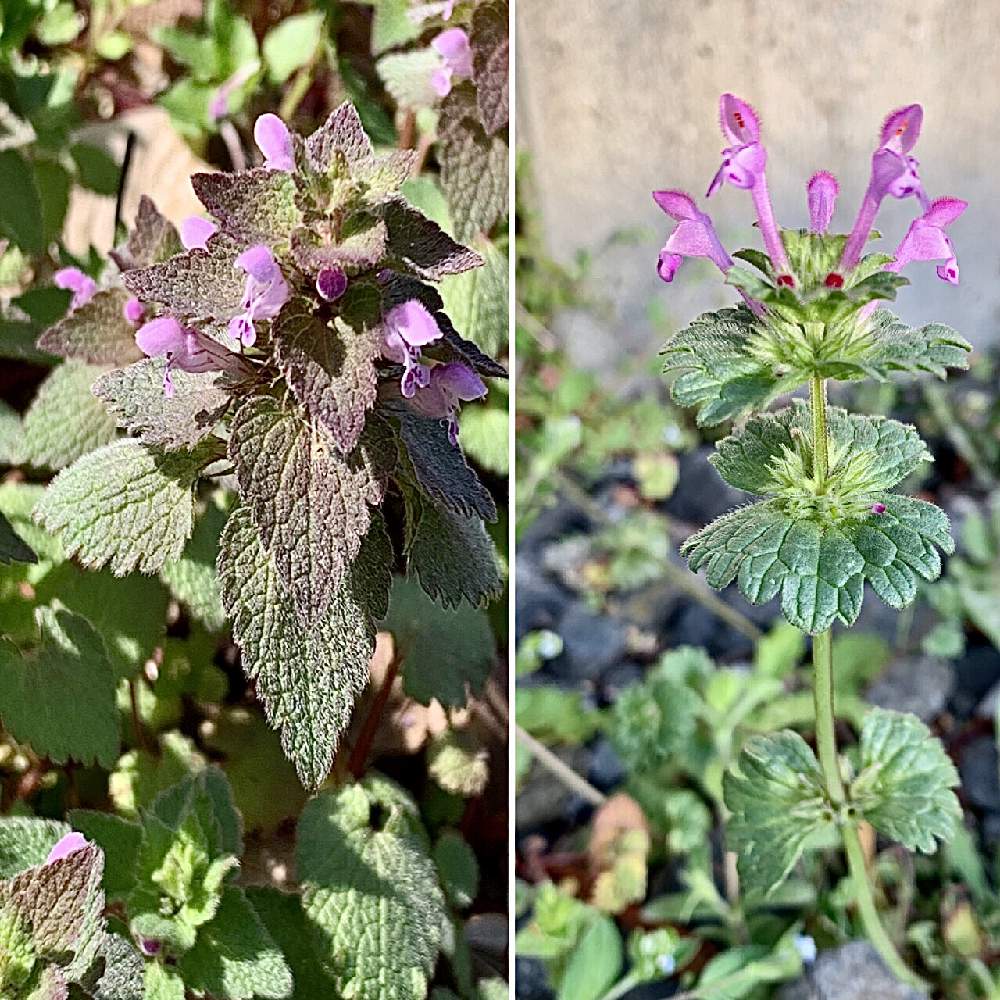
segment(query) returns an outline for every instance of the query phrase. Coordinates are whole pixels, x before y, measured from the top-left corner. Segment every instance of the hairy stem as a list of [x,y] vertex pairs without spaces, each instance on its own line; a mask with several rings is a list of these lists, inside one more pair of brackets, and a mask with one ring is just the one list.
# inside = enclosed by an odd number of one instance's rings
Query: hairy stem
[[[815,728],[817,751],[828,797],[836,809],[847,801],[836,747],[832,649],[832,629],[827,630],[813,637]],[[840,828],[846,852],[853,891],[865,931],[869,940],[893,974],[902,981],[919,988],[926,986],[906,965],[882,924],[875,902],[873,890],[857,828],[853,822],[847,822]],[[820,490],[829,474],[829,452],[826,391],[825,381],[815,376],[810,382],[810,403],[813,435],[814,475]]]

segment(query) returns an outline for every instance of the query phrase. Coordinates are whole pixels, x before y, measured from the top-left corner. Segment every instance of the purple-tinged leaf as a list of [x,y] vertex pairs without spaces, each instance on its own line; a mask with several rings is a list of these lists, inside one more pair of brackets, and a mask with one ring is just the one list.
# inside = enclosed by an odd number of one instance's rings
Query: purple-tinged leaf
[[376,221],[366,227],[342,237],[338,240],[323,240],[311,229],[303,227],[294,231],[291,237],[292,255],[299,268],[311,275],[317,275],[323,268],[338,267],[346,269],[370,268],[381,261],[386,252],[388,233],[385,222]]
[[124,309],[130,297],[128,292],[120,288],[109,288],[97,292],[89,302],[72,312],[41,334],[38,340],[38,349],[64,358],[80,360],[90,364],[104,364],[123,365],[139,359],[143,355],[135,343],[135,326],[126,319]]
[[456,242],[435,223],[400,199],[386,204],[384,217],[388,228],[388,249],[390,258],[398,262],[398,266],[423,278],[437,280],[448,275],[457,274],[482,265],[482,259],[478,254]]
[[305,140],[306,153],[310,163],[316,171],[324,173],[330,169],[336,153],[340,153],[350,166],[371,160],[375,154],[354,105],[346,101],[332,112],[324,124]]
[[261,242],[271,244],[290,235],[293,229],[301,223],[303,217],[296,204],[296,187],[291,175],[283,171],[258,168],[236,173],[197,173],[191,176],[191,183],[196,195],[219,223],[222,230],[232,237],[250,242]]
[[473,56],[473,76],[476,88],[479,118],[487,133],[491,136],[508,124],[509,116],[509,8],[506,0],[493,0],[487,3],[478,5],[474,11],[471,25],[470,40]]
[[151,199],[144,195],[140,199],[134,225],[123,247],[111,251],[111,256],[122,271],[143,267],[166,260],[183,249],[178,233],[173,224],[160,213]]

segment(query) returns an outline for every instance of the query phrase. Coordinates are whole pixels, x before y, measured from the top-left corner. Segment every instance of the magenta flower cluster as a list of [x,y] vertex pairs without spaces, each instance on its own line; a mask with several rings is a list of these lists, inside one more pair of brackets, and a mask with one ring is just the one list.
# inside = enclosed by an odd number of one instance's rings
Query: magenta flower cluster
[[[870,179],[838,266],[825,280],[827,288],[843,288],[845,276],[859,263],[882,201],[888,196],[900,199],[915,197],[923,212],[912,223],[885,270],[897,272],[916,261],[941,262],[937,268],[939,278],[956,285],[960,276],[955,250],[946,229],[964,212],[968,202],[950,196],[931,201],[925,193],[912,151],[919,137],[924,112],[918,103],[893,111],[884,121],[871,163]],[[728,145],[722,152],[722,163],[708,187],[709,197],[726,184],[750,191],[763,241],[779,285],[794,288],[796,283],[775,217],[766,179],[767,153],[761,139],[761,124],[751,105],[729,93],[720,100],[720,124]],[[734,264],[720,240],[711,220],[684,191],[668,190],[653,192],[654,201],[677,223],[658,256],[658,274],[665,282],[671,282],[685,257],[700,257],[712,261],[725,275]],[[833,174],[820,170],[806,184],[811,232],[825,235],[835,210],[839,187]],[[760,303],[748,303],[759,313]]]

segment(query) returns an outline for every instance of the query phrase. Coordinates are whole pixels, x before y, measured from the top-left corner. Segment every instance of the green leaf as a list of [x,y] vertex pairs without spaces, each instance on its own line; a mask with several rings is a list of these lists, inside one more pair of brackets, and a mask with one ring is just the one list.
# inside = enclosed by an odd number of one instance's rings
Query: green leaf
[[97,568],[109,564],[114,575],[124,575],[135,569],[145,573],[156,573],[166,563],[179,558],[193,527],[193,487],[200,471],[213,456],[206,446],[190,452],[163,454],[128,438],[108,445],[86,455],[56,476],[36,509],[34,520],[59,537],[68,555],[77,555],[86,566]]
[[441,421],[419,415],[407,408],[400,408],[392,414],[398,418],[401,439],[410,462],[415,480],[425,493],[453,513],[468,518],[476,516],[485,521],[496,521],[496,505],[490,493],[469,465],[460,449],[451,444]]
[[372,29],[371,43],[373,55],[378,55],[390,49],[401,46],[419,37],[422,32],[422,25],[411,16],[411,6],[407,0],[372,0],[372,4],[375,8]]
[[45,250],[42,205],[30,165],[16,149],[0,150],[0,189],[5,193],[0,203],[0,235],[8,237],[15,245],[28,254],[39,254]]
[[41,635],[40,649],[24,656],[8,639],[0,640],[0,711],[6,728],[17,740],[30,744],[37,753],[60,764],[71,758],[84,763],[97,762],[108,769],[113,766],[119,752],[119,724],[115,698],[116,678],[101,639],[86,620],[67,611],[41,607],[34,612]]
[[210,631],[220,631],[225,624],[226,616],[222,604],[216,568],[220,536],[226,521],[226,513],[216,502],[210,502],[198,521],[180,559],[164,565],[160,572],[160,578],[169,589],[174,598],[187,607],[191,614]]
[[595,734],[600,724],[600,714],[594,709],[585,707],[582,692],[549,685],[518,686],[516,690],[516,711],[518,724],[529,733],[546,744],[561,744],[580,745]]
[[135,328],[124,316],[123,309],[130,296],[121,288],[101,289],[85,304],[67,314],[64,318],[41,334],[38,340],[39,349],[61,357],[97,365],[126,365],[141,358],[142,354],[135,342]]
[[151,962],[145,964],[144,1000],[185,1000],[185,985],[183,980],[177,972],[157,962]]
[[816,834],[833,828],[833,813],[826,799],[822,774],[812,750],[796,732],[786,730],[776,734],[754,736],[745,745],[734,767],[724,776],[723,785],[725,804],[732,814],[727,825],[728,846],[738,853],[738,865],[741,881],[746,888],[770,894],[785,880],[810,840]]
[[620,934],[613,920],[604,914],[594,914],[569,958],[559,986],[556,1000],[599,1000],[617,980],[621,972],[623,959],[623,948]]
[[687,540],[681,548],[693,571],[706,567],[708,584],[720,590],[738,578],[740,589],[753,604],[765,603],[780,594],[782,611],[791,624],[813,634],[826,630],[836,618],[851,626],[860,612],[864,582],[868,581],[881,599],[894,608],[902,608],[915,598],[919,579],[933,581],[942,569],[937,547],[950,554],[954,548],[946,515],[931,503],[893,494],[883,494],[878,499],[886,506],[883,514],[870,513],[862,519],[828,527],[811,520],[796,520],[785,513],[779,500],[763,501],[723,516]]
[[115,934],[108,934],[105,939],[104,955],[105,963],[104,971],[93,992],[93,1000],[147,1000],[143,982],[145,969],[145,964],[142,958],[129,942]]
[[145,444],[171,451],[194,446],[210,435],[229,407],[230,395],[221,385],[218,373],[210,372],[196,373],[174,370],[169,374],[175,391],[167,396],[164,380],[168,364],[163,357],[144,359],[132,365],[105,373],[94,382],[92,391],[118,425]]
[[419,822],[416,806],[400,788],[383,778],[373,776],[358,784],[318,795],[304,810],[298,828],[297,871],[304,888],[303,903],[322,961],[336,980],[339,992],[359,1000],[423,1000],[438,955],[446,913],[444,900]]
[[305,298],[294,298],[288,302],[274,322],[272,329],[277,361],[293,393],[312,419],[327,428],[339,452],[347,455],[355,448],[365,427],[366,414],[375,403],[378,383],[375,362],[381,351],[381,331],[377,328],[354,330],[338,319],[332,326],[315,314],[314,302]]
[[467,798],[481,795],[489,780],[488,752],[481,745],[477,744],[467,731],[450,728],[433,739],[428,751],[428,773],[442,789],[449,793]]
[[121,172],[120,167],[106,151],[97,146],[80,142],[70,146],[69,152],[77,168],[77,179],[82,187],[105,196],[115,196],[118,192]]
[[61,235],[69,203],[72,179],[70,174],[61,163],[39,159],[34,164],[35,183],[40,197],[44,228],[43,233],[46,242],[57,240]]
[[246,897],[285,958],[292,972],[295,987],[289,1000],[307,1000],[336,995],[336,985],[323,969],[310,940],[311,928],[307,922],[300,897],[283,893],[275,889],[262,887],[250,887],[245,890]]
[[953,788],[959,785],[958,774],[941,743],[915,715],[875,708],[865,716],[860,742],[860,769],[850,787],[849,800],[877,830],[908,848],[930,854],[937,850],[936,839],[946,843],[953,838],[963,815]]
[[23,444],[25,461],[37,467],[57,470],[65,467],[84,455],[113,441],[116,436],[115,422],[109,415],[102,402],[92,394],[91,387],[103,369],[69,360],[54,369],[40,386],[36,396],[23,418]]
[[0,513],[0,563],[8,564],[13,562],[30,563],[37,563],[37,554],[21,539],[5,516]]
[[480,690],[493,664],[495,648],[492,630],[484,613],[463,603],[453,609],[442,608],[430,600],[416,582],[398,576],[393,582],[388,613],[381,627],[393,635],[403,662],[404,690],[412,697],[426,705],[435,699],[448,706],[461,706],[467,702],[467,689]]
[[11,901],[5,898],[6,894],[0,887],[0,988],[21,987],[28,983],[37,964],[37,954],[32,940],[30,925],[18,913]]
[[441,880],[441,884],[450,903],[461,910],[472,904],[478,892],[479,880],[479,868],[475,853],[463,837],[457,832],[446,830],[438,838],[433,851],[433,859]]
[[380,521],[373,526],[349,575],[331,599],[326,614],[306,629],[299,623],[290,597],[245,507],[233,512],[221,538],[218,570],[223,603],[233,623],[233,635],[242,653],[244,669],[254,683],[271,725],[278,731],[284,750],[307,787],[317,787],[327,775],[342,732],[346,729],[354,703],[368,682],[368,662],[374,650],[374,620],[384,608],[389,545]]
[[109,792],[116,809],[127,816],[135,817],[140,809],[150,805],[161,792],[182,781],[190,774],[204,767],[206,762],[191,740],[176,731],[169,731],[159,737],[156,750],[136,750],[123,755],[109,778]]
[[434,281],[450,275],[456,275],[482,265],[483,261],[479,254],[456,242],[434,222],[402,200],[392,200],[384,207],[384,220],[388,228],[388,251],[396,266],[404,272],[408,271],[419,277]]
[[272,243],[290,237],[292,232],[302,221],[302,215],[296,203],[296,187],[290,172],[255,168],[235,173],[212,172],[192,174],[191,184],[198,198],[215,218],[226,235],[240,241],[253,243],[266,240]]
[[72,810],[69,814],[69,819],[74,828],[102,849],[105,860],[103,885],[110,901],[125,899],[135,884],[135,869],[142,836],[141,826],[113,814],[87,810]]
[[323,41],[325,16],[320,10],[287,17],[268,31],[262,43],[262,52],[270,81],[275,84],[282,84],[297,70],[310,62]]
[[445,279],[440,288],[446,312],[456,328],[488,354],[499,355],[506,346],[508,329],[508,262],[506,256],[490,241],[478,238],[473,245],[484,261],[483,266]]
[[372,522],[370,506],[381,503],[387,459],[387,442],[373,436],[352,455],[342,459],[320,428],[303,421],[300,416],[271,397],[253,397],[240,406],[232,422],[229,454],[235,465],[242,495],[267,549],[304,625],[322,619],[342,584]]
[[470,83],[462,83],[451,91],[442,104],[438,130],[438,158],[441,165],[441,183],[447,197],[457,239],[470,240],[479,233],[487,235],[508,212],[508,145],[500,135],[487,135],[479,119],[476,90]]
[[44,864],[52,847],[72,829],[67,823],[31,817],[10,817],[0,818],[0,880],[7,879],[29,868]]
[[392,53],[382,56],[377,62],[375,67],[379,78],[396,105],[405,109],[431,108],[439,99],[431,83],[433,71],[441,66],[441,57],[433,48],[427,47]]
[[483,607],[502,592],[503,586],[495,547],[479,518],[455,514],[432,503],[418,501],[415,524],[407,546],[408,572],[418,578],[421,586],[430,597],[446,607],[456,608],[463,600],[475,607]]
[[250,1000],[254,997],[269,998],[287,998],[292,992],[292,974],[283,956],[241,889],[226,887],[219,908],[212,920],[201,928],[194,948],[183,956],[179,967],[186,986],[190,989],[228,1000]]
[[473,60],[473,76],[476,86],[477,105],[480,119],[487,133],[491,135],[508,124],[509,29],[510,15],[507,0],[494,0],[477,6],[473,13],[469,38]]

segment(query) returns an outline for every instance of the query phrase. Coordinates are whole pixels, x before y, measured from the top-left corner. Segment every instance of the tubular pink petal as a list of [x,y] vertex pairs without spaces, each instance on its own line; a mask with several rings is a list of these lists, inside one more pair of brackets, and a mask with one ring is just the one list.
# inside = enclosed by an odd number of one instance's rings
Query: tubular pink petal
[[135,336],[136,344],[143,353],[150,357],[162,356],[183,349],[185,341],[185,332],[178,320],[170,316],[161,316],[147,322],[138,330]]
[[258,244],[251,247],[241,253],[235,260],[235,265],[260,282],[270,282],[281,273],[271,251],[266,245]]
[[47,865],[63,859],[76,852],[88,846],[88,842],[82,834],[74,831],[63,836],[51,849],[45,863]]
[[294,160],[292,139],[286,124],[274,113],[267,113],[258,117],[254,126],[254,139],[265,159],[264,166],[268,170],[290,171],[294,170]]
[[179,228],[179,234],[182,245],[187,249],[205,249],[208,239],[218,231],[218,225],[200,216],[190,216],[181,221]]
[[432,73],[430,80],[431,87],[439,97],[445,97],[451,92],[452,86],[452,71],[450,67],[444,66],[436,68]]
[[948,197],[941,197],[933,201],[925,212],[923,217],[924,221],[936,226],[946,227],[956,221],[964,213],[968,206],[968,202],[960,198]]
[[693,198],[685,192],[673,190],[664,190],[652,192],[653,199],[664,212],[676,221],[681,221],[685,219],[693,220],[701,217],[703,213],[699,210]]
[[431,372],[431,383],[439,385],[443,390],[461,401],[468,401],[480,398],[486,395],[488,390],[485,384],[472,368],[462,362],[451,362],[435,366]]
[[830,173],[826,171],[819,171],[812,176],[807,185],[807,199],[810,217],[810,231],[819,234],[825,234],[828,229],[835,209],[839,188],[836,178]]
[[665,283],[671,283],[683,261],[683,257],[679,254],[671,253],[665,249],[660,251],[657,266],[657,271],[658,275]]
[[734,145],[742,145],[759,142],[760,137],[760,124],[758,116],[750,104],[730,93],[724,93],[720,99],[720,124],[726,140]]
[[450,67],[455,75],[464,78],[471,78],[473,74],[472,52],[468,35],[462,28],[450,28],[440,33],[432,40],[431,45],[445,61],[446,65]]
[[922,125],[923,111],[920,104],[911,104],[895,110],[888,115],[884,121],[880,131],[880,146],[891,149],[896,152],[906,154],[913,148],[919,137]]
[[386,326],[394,332],[407,344],[412,347],[421,347],[440,339],[442,333],[435,318],[421,302],[414,298],[391,308],[385,317]]
[[127,322],[136,325],[141,322],[145,314],[145,308],[139,299],[135,297],[130,297],[125,303],[122,308],[123,315]]
[[54,284],[59,288],[73,292],[70,306],[71,311],[77,309],[89,302],[97,290],[96,281],[77,267],[67,267],[56,271],[53,277]]

